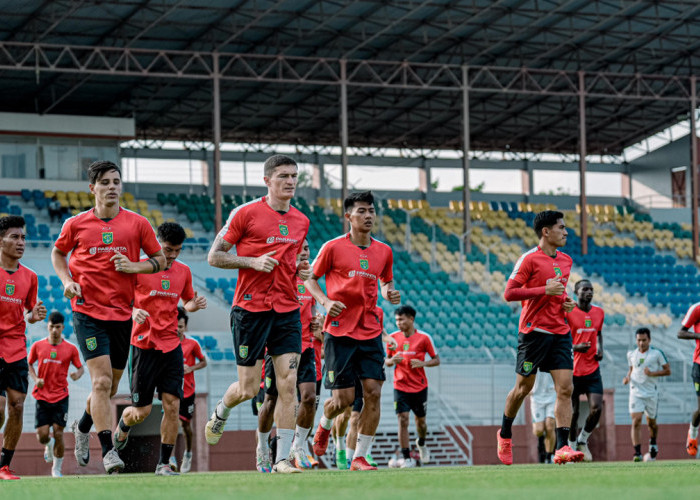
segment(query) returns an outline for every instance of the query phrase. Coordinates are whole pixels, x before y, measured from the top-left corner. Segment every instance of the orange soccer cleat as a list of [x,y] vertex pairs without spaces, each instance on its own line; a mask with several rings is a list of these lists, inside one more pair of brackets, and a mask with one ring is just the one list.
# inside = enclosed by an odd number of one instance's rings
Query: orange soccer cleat
[[499,460],[505,465],[512,465],[513,461],[512,448],[512,439],[508,438],[508,439],[501,437],[501,431],[500,428],[497,432],[497,444],[498,442],[497,452]]
[[566,445],[555,452],[553,462],[556,464],[563,464],[567,463],[580,462],[584,460],[584,455],[582,452],[573,450],[570,446]]
[[324,455],[326,451],[328,445],[330,433],[330,429],[325,429],[319,424],[316,432],[314,436],[313,447],[313,451],[315,455],[320,457]]
[[0,468],[0,480],[18,480],[21,478],[13,474],[15,473],[8,468],[10,467],[6,465]]
[[359,457],[352,460],[350,471],[364,471],[377,470],[377,468],[369,464],[365,457]]
[[697,455],[698,449],[698,442],[697,438],[693,439],[692,439],[690,434],[690,430],[689,430],[686,443],[686,448],[687,452],[690,456],[694,457]]

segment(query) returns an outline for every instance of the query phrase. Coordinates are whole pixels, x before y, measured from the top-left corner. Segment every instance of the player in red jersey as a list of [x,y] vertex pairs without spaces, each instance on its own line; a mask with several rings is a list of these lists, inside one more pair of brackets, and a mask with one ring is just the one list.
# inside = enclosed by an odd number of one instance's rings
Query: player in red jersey
[[570,448],[567,443],[572,412],[573,372],[572,339],[565,315],[574,308],[575,302],[566,295],[566,284],[569,278],[572,260],[567,254],[556,250],[566,244],[567,232],[562,212],[547,210],[537,214],[534,221],[534,229],[540,240],[539,245],[522,255],[517,262],[506,286],[504,297],[506,301],[522,301],[522,310],[520,320],[515,386],[507,396],[501,427],[497,433],[498,457],[506,465],[512,464],[512,424],[525,398],[532,390],[538,369],[550,372],[553,379],[557,396],[555,411],[557,442],[554,463],[581,461],[584,454]]
[[692,415],[686,442],[686,451],[691,457],[696,457],[698,452],[698,431],[700,427],[700,302],[692,305],[687,312],[684,318],[680,329],[677,335],[678,339],[684,339],[695,340],[695,347],[693,357],[692,377],[697,399],[697,408]]
[[[256,396],[258,392],[262,361],[266,347],[273,361],[280,403],[275,407],[275,420],[279,437],[277,459],[271,470],[276,473],[290,473],[301,472],[288,460],[294,436],[297,370],[301,351],[301,324],[298,299],[296,293],[296,275],[306,278],[310,274],[308,261],[297,266],[297,256],[308,233],[309,219],[290,204],[295,192],[298,179],[298,167],[290,157],[275,155],[266,160],[264,167],[264,180],[268,188],[268,195],[240,206],[232,211],[224,227],[217,236],[209,254],[209,265],[224,269],[238,269],[238,279],[231,314],[231,324],[239,378],[226,391],[205,428],[205,436],[209,444],[217,444],[223,432],[225,423],[233,407]],[[228,253],[235,245],[236,255]]]
[[23,407],[28,387],[28,369],[25,332],[26,322],[33,323],[43,320],[46,316],[46,309],[41,301],[37,301],[38,278],[34,272],[20,263],[25,249],[24,217],[12,215],[0,218],[0,392],[6,391],[7,397],[8,412],[0,454],[0,480],[20,479],[9,468],[14,452],[22,431],[23,423]]
[[[428,382],[424,368],[437,366],[441,363],[430,335],[416,329],[414,325],[416,310],[407,304],[398,308],[395,313],[396,324],[399,330],[390,334],[399,346],[394,349],[388,346],[387,353],[386,366],[394,366],[394,394],[395,408],[399,423],[399,442],[404,461],[402,467],[411,467],[416,465],[410,455],[409,440],[409,411],[414,413],[417,435],[416,445],[419,451],[421,463],[426,465],[430,460],[430,454],[425,442],[427,434],[427,424],[426,419],[428,395]],[[424,360],[427,353],[429,360]]]
[[[180,473],[188,473],[191,469],[193,433],[191,426],[191,421],[194,415],[195,405],[195,381],[194,372],[207,367],[207,359],[203,352],[199,343],[194,339],[186,336],[188,317],[184,308],[178,307],[178,335],[182,345],[184,364],[184,374],[183,397],[180,401],[179,417],[185,438],[186,448],[184,452],[180,469]],[[173,463],[174,456],[171,456],[171,467],[176,466],[178,462]]]
[[[574,309],[566,314],[567,321],[571,330],[574,355],[573,388],[572,403],[573,411],[568,443],[571,448],[580,451],[584,454],[584,461],[592,462],[592,455],[587,445],[589,436],[597,426],[602,412],[603,396],[603,387],[599,364],[603,357],[602,329],[604,321],[604,312],[602,308],[591,304],[593,297],[593,287],[590,280],[579,280],[575,285],[575,291],[578,301]],[[583,427],[577,437],[577,424],[579,415],[580,397],[583,393],[587,396],[589,407],[589,414]]]
[[119,451],[126,446],[131,427],[143,422],[151,412],[153,398],[156,391],[162,402],[163,414],[161,426],[160,458],[155,471],[156,475],[164,476],[177,475],[170,467],[169,460],[177,438],[179,406],[183,396],[184,366],[183,351],[178,333],[178,304],[181,299],[187,311],[193,312],[207,308],[206,297],[198,297],[192,286],[192,275],[189,267],[177,260],[186,237],[184,229],[178,223],[166,222],[158,226],[158,239],[166,259],[166,267],[156,274],[139,275],[137,279],[132,317],[134,322],[131,338],[131,389],[132,405],[125,409],[114,432],[114,448]]
[[[328,313],[324,326],[325,337],[326,387],[332,390],[332,397],[326,400],[322,417],[314,438],[314,453],[319,456],[325,453],[334,418],[355,400],[355,380],[359,379],[363,385],[364,407],[360,417],[356,449],[351,465],[351,470],[376,470],[365,460],[379,421],[381,388],[385,379],[384,366],[385,353],[381,338],[383,328],[376,311],[379,280],[383,297],[393,304],[400,304],[400,292],[394,289],[393,276],[393,254],[389,246],[372,238],[371,233],[376,217],[372,192],[353,193],[344,200],[345,217],[350,223],[349,233],[324,243],[314,263],[311,278],[306,281],[307,288]],[[327,295],[320,287],[317,281],[322,276],[326,277]]]
[[[62,337],[65,318],[60,312],[54,311],[49,315],[48,324],[49,337],[32,344],[28,358],[29,374],[35,384],[32,394],[36,402],[35,426],[38,440],[45,447],[44,458],[47,463],[52,463],[52,477],[62,477],[62,465],[64,453],[63,431],[67,423],[69,403],[68,384],[67,380],[70,363],[77,369],[69,375],[72,380],[77,381],[84,372],[77,347]],[[38,374],[33,366],[38,361]],[[53,428],[53,437],[50,435]]]
[[[103,465],[107,474],[121,470],[125,466],[112,444],[110,399],[115,393],[127,362],[132,323],[131,316],[136,274],[155,274],[165,267],[165,258],[148,219],[119,206],[119,197],[122,191],[121,170],[115,163],[97,160],[88,167],[89,189],[95,196],[95,207],[68,219],[64,224],[51,256],[54,268],[64,287],[64,295],[71,300],[74,327],[78,344],[90,374],[92,387],[83,417],[72,425],[76,440],[75,454],[78,465],[85,466],[89,460],[89,433],[93,420],[102,448]],[[142,249],[150,258],[145,261],[138,261]]]

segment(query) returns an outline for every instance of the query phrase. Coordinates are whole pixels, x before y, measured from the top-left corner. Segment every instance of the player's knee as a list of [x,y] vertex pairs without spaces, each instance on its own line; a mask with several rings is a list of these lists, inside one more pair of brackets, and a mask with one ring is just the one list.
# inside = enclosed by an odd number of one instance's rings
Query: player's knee
[[63,440],[63,432],[62,428],[61,430],[54,429],[53,435],[56,442],[62,442]]
[[404,413],[402,413],[398,415],[398,417],[399,425],[403,428],[407,428],[409,424],[409,418],[408,414]]
[[316,401],[316,397],[315,392],[311,391],[306,391],[301,393],[301,399],[300,404],[309,408],[313,408],[315,405]]
[[14,400],[8,400],[8,412],[10,416],[20,416],[23,414],[24,404],[24,399],[16,399]]
[[49,434],[48,430],[37,430],[37,431],[36,435],[39,442],[44,445],[48,443],[50,441]]
[[92,384],[92,389],[93,393],[111,394],[112,386],[112,379],[111,375],[98,375],[93,379]]
[[573,391],[573,385],[571,384],[563,384],[558,388],[557,393],[557,395],[558,399],[563,400],[571,400]]
[[245,400],[249,400],[255,397],[259,391],[259,386],[255,385],[240,385],[239,388],[240,396]]

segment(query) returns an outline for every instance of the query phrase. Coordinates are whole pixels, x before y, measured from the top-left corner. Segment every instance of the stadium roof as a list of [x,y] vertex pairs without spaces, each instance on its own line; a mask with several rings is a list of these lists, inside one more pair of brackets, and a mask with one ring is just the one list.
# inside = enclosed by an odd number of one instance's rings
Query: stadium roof
[[340,83],[348,83],[349,145],[358,147],[461,148],[463,65],[467,65],[472,150],[577,152],[579,95],[586,94],[588,153],[617,155],[625,148],[689,115],[690,77],[700,65],[700,3],[695,0],[632,1],[618,0],[450,0],[400,1],[372,0],[132,0],[113,2],[93,0],[8,1],[0,14],[0,111],[135,117],[139,138],[210,140],[212,135],[212,74],[220,75],[223,141],[301,144],[339,144]]

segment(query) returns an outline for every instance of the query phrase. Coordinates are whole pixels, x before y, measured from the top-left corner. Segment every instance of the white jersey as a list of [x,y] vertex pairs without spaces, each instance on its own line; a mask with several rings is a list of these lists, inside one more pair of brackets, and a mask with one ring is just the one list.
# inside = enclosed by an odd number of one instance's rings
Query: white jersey
[[635,396],[644,398],[658,395],[657,378],[648,376],[643,372],[646,367],[653,372],[660,371],[664,365],[669,363],[666,356],[660,349],[650,346],[646,352],[641,353],[638,348],[627,353],[628,365],[633,368],[630,377],[630,394]]
[[540,405],[554,404],[556,400],[556,394],[552,377],[549,373],[539,371],[536,376],[535,384],[530,394],[533,403]]

